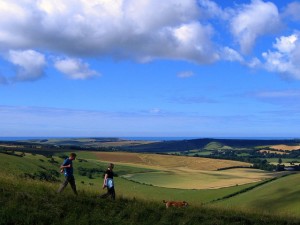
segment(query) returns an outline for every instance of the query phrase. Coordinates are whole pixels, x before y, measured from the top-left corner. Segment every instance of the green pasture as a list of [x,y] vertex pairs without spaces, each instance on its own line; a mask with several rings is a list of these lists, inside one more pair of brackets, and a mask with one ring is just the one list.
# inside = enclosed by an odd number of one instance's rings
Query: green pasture
[[286,176],[253,189],[247,192],[225,200],[215,203],[215,204],[223,207],[236,208],[241,208],[254,210],[267,212],[288,214],[292,216],[296,216],[299,215],[300,207],[300,173],[297,174]]
[[[300,162],[300,157],[299,159],[297,158],[280,158],[282,159],[282,163],[288,163],[293,161],[297,161]],[[270,163],[278,164],[278,162],[279,158],[267,158],[266,160]]]
[[247,224],[256,225],[299,225],[299,218],[278,215],[247,212],[243,211],[205,206],[196,206],[192,204],[187,208],[174,208],[166,209],[162,202],[155,202],[148,200],[122,198],[118,195],[116,200],[102,199],[97,197],[96,193],[84,190],[79,190],[79,195],[75,197],[68,188],[64,193],[56,194],[57,184],[33,180],[21,179],[9,174],[4,173],[0,171],[0,225],[31,225],[35,224],[68,225],[72,224],[89,225],[95,225],[104,224],[111,225],[115,224],[122,225],[136,224],[143,225],[172,225],[179,224],[228,225],[226,224],[243,225]]
[[217,171],[182,171],[173,169],[173,171],[165,171],[142,173],[130,174],[123,176],[128,179],[136,182],[143,183],[160,187],[174,188],[191,189],[214,189],[222,187],[234,186],[249,183],[257,182],[261,180],[268,179],[274,176],[274,174],[259,170],[253,169],[236,169]]

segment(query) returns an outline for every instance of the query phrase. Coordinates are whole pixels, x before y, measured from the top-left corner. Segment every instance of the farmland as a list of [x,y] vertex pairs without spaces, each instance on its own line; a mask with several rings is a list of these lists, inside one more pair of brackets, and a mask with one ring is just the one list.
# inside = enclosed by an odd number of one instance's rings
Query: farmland
[[[127,174],[122,177],[137,182],[161,187],[187,189],[214,189],[238,185],[256,182],[273,177],[275,175],[271,173],[253,169],[249,169],[250,164],[241,162],[226,160],[180,156],[175,156],[151,154],[129,153],[119,153],[95,152],[94,154],[103,161],[112,162],[122,164],[127,164],[135,166],[140,166],[158,170],[153,172],[131,174]],[[247,167],[245,168],[241,168],[217,171],[223,168],[229,168],[231,167]]]
[[[214,158],[193,157],[184,155],[166,154],[158,154],[123,152],[114,150],[114,152],[89,150],[82,148],[85,150],[75,150],[78,156],[74,164],[74,172],[79,193],[98,196],[106,191],[101,189],[103,173],[109,161],[115,163],[115,178],[117,199],[131,199],[141,201],[152,202],[161,206],[161,200],[187,200],[192,207],[217,207],[217,211],[227,208],[234,211],[241,210],[245,212],[258,213],[265,212],[270,214],[274,213],[291,218],[295,215],[290,215],[287,211],[295,212],[300,208],[298,196],[299,182],[299,173],[281,177],[292,173],[286,171],[278,172],[270,172],[252,168],[252,163],[246,162]],[[0,154],[0,179],[10,177],[17,182],[34,183],[38,184],[41,179],[53,190],[57,189],[63,177],[57,173],[59,166],[72,147],[51,147],[38,144],[38,148],[33,146],[28,152],[23,150],[29,149],[26,143],[14,144],[12,148],[6,142],[3,150]],[[214,148],[220,147],[220,152],[227,151],[243,151],[247,153],[245,149],[239,150],[215,143],[211,143],[202,151],[215,152]],[[267,158],[272,163],[276,163],[279,158]],[[64,195],[72,195],[71,190],[67,188]],[[291,160],[283,157],[282,162],[287,164]],[[260,150],[266,146],[262,146],[252,151]],[[195,152],[200,150],[191,150],[190,153]]]

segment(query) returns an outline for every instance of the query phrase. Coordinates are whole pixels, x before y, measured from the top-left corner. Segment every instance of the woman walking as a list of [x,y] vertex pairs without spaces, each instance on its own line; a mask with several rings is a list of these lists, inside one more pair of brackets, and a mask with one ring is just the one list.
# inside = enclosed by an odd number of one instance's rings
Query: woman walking
[[110,196],[111,198],[111,199],[115,200],[115,196],[114,181],[113,179],[114,175],[113,171],[114,165],[115,164],[111,163],[108,166],[107,171],[106,169],[103,183],[103,189],[107,188],[107,193],[102,195],[101,198],[106,198]]

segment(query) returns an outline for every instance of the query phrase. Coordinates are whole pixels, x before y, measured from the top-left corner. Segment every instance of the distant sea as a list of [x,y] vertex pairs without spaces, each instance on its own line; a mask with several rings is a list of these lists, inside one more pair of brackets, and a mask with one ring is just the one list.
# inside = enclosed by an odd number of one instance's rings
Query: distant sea
[[299,137],[0,137],[0,141],[19,141],[26,140],[47,139],[55,139],[76,138],[118,138],[127,140],[148,141],[163,141],[182,140],[200,139],[204,138],[223,139],[230,139],[251,140],[284,140],[299,139]]

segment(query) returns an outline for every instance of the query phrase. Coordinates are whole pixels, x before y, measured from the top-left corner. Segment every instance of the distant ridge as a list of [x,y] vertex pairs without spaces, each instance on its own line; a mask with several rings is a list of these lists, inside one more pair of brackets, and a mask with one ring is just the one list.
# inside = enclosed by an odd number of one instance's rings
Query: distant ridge
[[184,151],[196,149],[202,149],[210,143],[213,142],[217,142],[223,145],[238,148],[249,148],[257,146],[272,145],[281,144],[292,145],[296,145],[300,143],[300,139],[272,140],[263,140],[257,139],[259,140],[251,139],[223,139],[205,138],[200,139],[183,140],[175,141],[165,141],[146,144],[139,145],[135,146],[125,147],[126,150],[146,152],[165,152],[180,151]]

